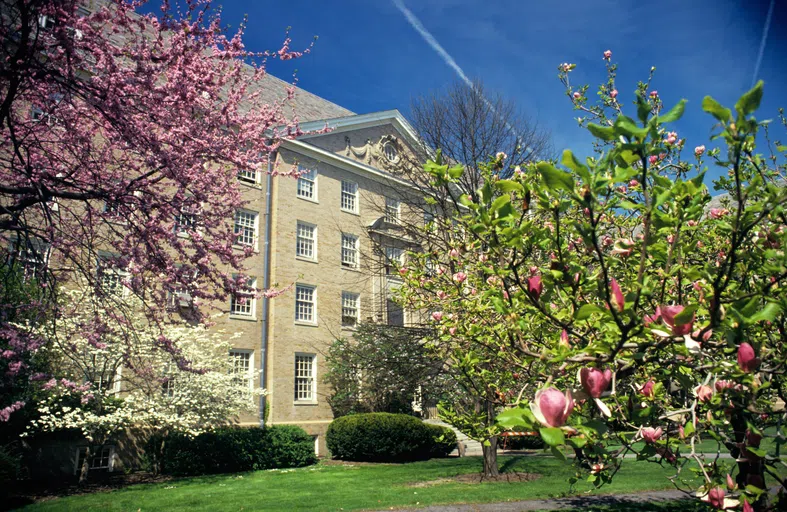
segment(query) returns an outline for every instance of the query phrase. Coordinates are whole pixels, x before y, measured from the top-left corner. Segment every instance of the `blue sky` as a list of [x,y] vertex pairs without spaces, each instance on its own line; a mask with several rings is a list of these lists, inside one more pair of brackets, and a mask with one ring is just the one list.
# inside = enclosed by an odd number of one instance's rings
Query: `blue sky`
[[[682,97],[689,100],[685,117],[676,127],[691,147],[708,142],[712,121],[699,107],[706,93],[731,106],[739,95],[751,86],[770,0],[665,0],[654,2],[631,0],[496,1],[468,0],[400,0],[468,76],[481,78],[487,87],[514,99],[524,111],[551,130],[557,150],[570,147],[579,153],[589,154],[590,136],[573,120],[576,116],[557,79],[556,66],[563,61],[579,64],[571,79],[576,83],[599,84],[605,76],[601,53],[609,48],[620,67],[618,81],[619,99],[629,104],[637,81],[646,78],[651,65],[658,67],[654,86],[669,106]],[[274,63],[269,71],[287,80],[296,66],[301,87],[359,113],[397,108],[407,115],[411,98],[456,80],[458,75],[412,26],[392,0],[367,0],[264,2],[223,1],[224,21],[236,26],[245,13],[250,18],[246,42],[251,49],[273,48],[280,41],[285,28],[290,25],[295,47],[308,44],[314,34],[320,37],[311,55],[294,63]],[[779,106],[787,106],[787,68],[784,64],[787,53],[787,1],[774,0],[775,6],[758,76],[767,83],[760,117],[775,117]]]

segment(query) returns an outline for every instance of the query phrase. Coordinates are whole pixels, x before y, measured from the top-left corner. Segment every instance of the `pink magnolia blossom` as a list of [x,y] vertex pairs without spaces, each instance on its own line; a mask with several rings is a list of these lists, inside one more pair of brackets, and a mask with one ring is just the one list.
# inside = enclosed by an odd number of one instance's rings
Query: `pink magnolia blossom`
[[611,253],[620,255],[624,257],[630,256],[632,254],[635,243],[632,239],[628,238],[624,239],[619,239],[616,241]]
[[695,147],[694,152],[694,153],[696,157],[700,157],[706,151],[706,147],[703,145],[702,145]]
[[438,290],[436,293],[439,299],[443,300],[446,299],[447,295],[447,293],[443,290]]
[[483,263],[488,261],[488,257],[486,254],[482,254],[480,255],[479,256],[479,261]]
[[752,345],[747,342],[744,342],[739,345],[737,355],[737,360],[739,368],[745,373],[752,373],[759,367],[760,359],[756,357],[756,355]]
[[725,507],[724,500],[725,502],[725,491],[719,487],[715,487],[708,492],[708,500],[711,505],[712,506],[718,509],[724,509]]
[[439,311],[435,312],[433,312],[431,316],[432,316],[433,320],[439,322],[442,320],[443,316],[443,312]]
[[576,100],[580,99],[582,96],[580,92],[574,92],[573,94],[573,98]]
[[605,50],[603,54],[603,59],[609,61],[612,55],[612,54],[611,50]]
[[398,271],[400,275],[405,276],[409,271],[410,270],[406,267],[401,267]]
[[612,294],[611,298],[611,302],[621,313],[624,309],[625,305],[625,299],[621,289],[616,280],[613,278],[610,284]]
[[735,489],[736,485],[735,481],[733,479],[730,474],[726,474],[726,480],[727,488],[731,491]]
[[726,380],[717,380],[714,384],[716,391],[720,393],[726,390],[735,388],[736,384],[730,381]]
[[574,407],[574,401],[569,389],[564,393],[553,387],[538,390],[530,406],[531,410],[538,421],[543,425],[549,427],[559,427],[564,425],[568,418]]
[[564,347],[568,347],[570,346],[568,333],[566,329],[563,329],[560,336],[560,342]]
[[750,503],[744,499],[743,501],[742,512],[754,512],[754,510]]
[[713,219],[719,219],[729,214],[729,210],[725,208],[711,208],[709,211],[709,217]]
[[659,160],[659,157],[656,155],[650,155],[648,158],[648,162],[652,165],[656,164]]
[[683,305],[675,305],[673,306],[661,306],[660,309],[661,317],[666,325],[671,328],[671,334],[674,336],[682,336],[691,333],[695,316],[693,313],[690,320],[686,323],[680,324],[676,323],[675,318],[678,315],[685,309]]
[[710,401],[713,395],[713,390],[710,386],[704,385],[700,385],[695,388],[694,392],[700,402],[706,402]]
[[596,368],[583,368],[579,370],[578,378],[583,389],[591,398],[599,398],[605,390],[609,387],[612,380],[612,373],[610,369],[603,370]]
[[653,444],[661,438],[663,431],[661,427],[654,428],[652,427],[646,427],[641,429],[641,435],[643,439],[648,443]]
[[459,272],[455,273],[452,278],[454,282],[459,283],[460,283],[464,282],[467,278],[467,274],[463,272]]
[[614,100],[618,96],[618,92],[616,89],[612,89],[609,94],[612,99]]
[[658,98],[658,91],[654,90],[649,93],[650,97],[654,99],[657,98]]
[[629,186],[631,187],[635,187],[639,186],[639,184],[638,180],[634,179],[632,179],[631,181],[630,179]]
[[678,138],[676,132],[669,132],[665,141],[668,144],[675,144],[675,141],[676,143]]
[[528,291],[534,298],[538,299],[543,291],[543,284],[540,275],[536,275],[528,278]]
[[450,327],[448,330],[451,335],[455,335],[457,331],[457,328],[455,327]]
[[452,258],[458,258],[460,254],[458,250],[454,248],[450,250],[449,255]]
[[654,389],[655,383],[651,378],[640,388],[639,392],[644,396],[650,398],[654,397]]

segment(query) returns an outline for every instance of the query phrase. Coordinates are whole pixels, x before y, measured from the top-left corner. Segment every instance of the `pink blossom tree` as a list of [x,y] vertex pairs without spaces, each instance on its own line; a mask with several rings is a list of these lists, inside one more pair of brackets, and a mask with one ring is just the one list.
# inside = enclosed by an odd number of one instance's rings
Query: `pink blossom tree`
[[[193,321],[206,320],[199,305],[223,300],[245,283],[244,260],[253,250],[239,244],[232,225],[235,212],[245,204],[236,179],[238,171],[270,173],[271,155],[284,139],[298,134],[298,121],[286,105],[296,91],[293,85],[279,102],[265,102],[261,95],[267,59],[289,60],[309,51],[291,51],[288,37],[279,49],[261,52],[247,51],[242,41],[244,26],[228,35],[207,1],[189,0],[176,9],[164,1],[159,15],[138,13],[145,0],[100,2],[94,12],[86,11],[79,0],[21,0],[3,3],[0,15],[0,139],[0,256],[37,274],[41,286],[55,294],[61,284],[78,281],[92,286],[117,322],[130,315],[116,293],[133,294],[142,302],[145,315],[155,322],[167,320],[166,301],[171,293],[186,293],[194,300]],[[41,341],[25,340],[0,318],[1,368],[6,375],[25,372],[25,354]],[[186,366],[176,344],[162,335],[157,345]],[[57,307],[52,296],[39,307]],[[134,332],[127,331],[127,345],[134,346]]]

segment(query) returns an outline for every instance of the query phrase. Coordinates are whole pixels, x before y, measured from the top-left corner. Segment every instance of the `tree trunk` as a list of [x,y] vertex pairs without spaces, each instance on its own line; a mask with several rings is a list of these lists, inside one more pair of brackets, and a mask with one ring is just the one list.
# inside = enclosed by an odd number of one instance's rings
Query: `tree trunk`
[[78,483],[80,486],[87,483],[90,465],[92,454],[92,445],[89,443],[85,450],[85,456],[81,466],[80,471]]
[[482,443],[483,463],[483,477],[496,477],[499,475],[499,471],[497,461],[497,451],[498,437],[494,436],[487,440],[489,444],[488,447],[486,443]]

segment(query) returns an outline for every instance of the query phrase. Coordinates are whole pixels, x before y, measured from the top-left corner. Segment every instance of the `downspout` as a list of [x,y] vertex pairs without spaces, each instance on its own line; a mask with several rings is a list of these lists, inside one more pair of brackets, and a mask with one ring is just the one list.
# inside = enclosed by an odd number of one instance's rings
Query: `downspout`
[[[265,214],[265,228],[263,250],[263,290],[269,289],[270,285],[270,244],[272,224],[272,186],[273,182],[272,169],[273,162],[277,155],[275,152],[269,156],[266,181]],[[267,375],[267,359],[270,299],[263,296],[261,323],[261,341],[260,358],[261,362],[260,375],[260,388],[265,390]],[[259,405],[259,417],[260,427],[265,427],[265,412],[267,403],[266,396],[261,395]]]

